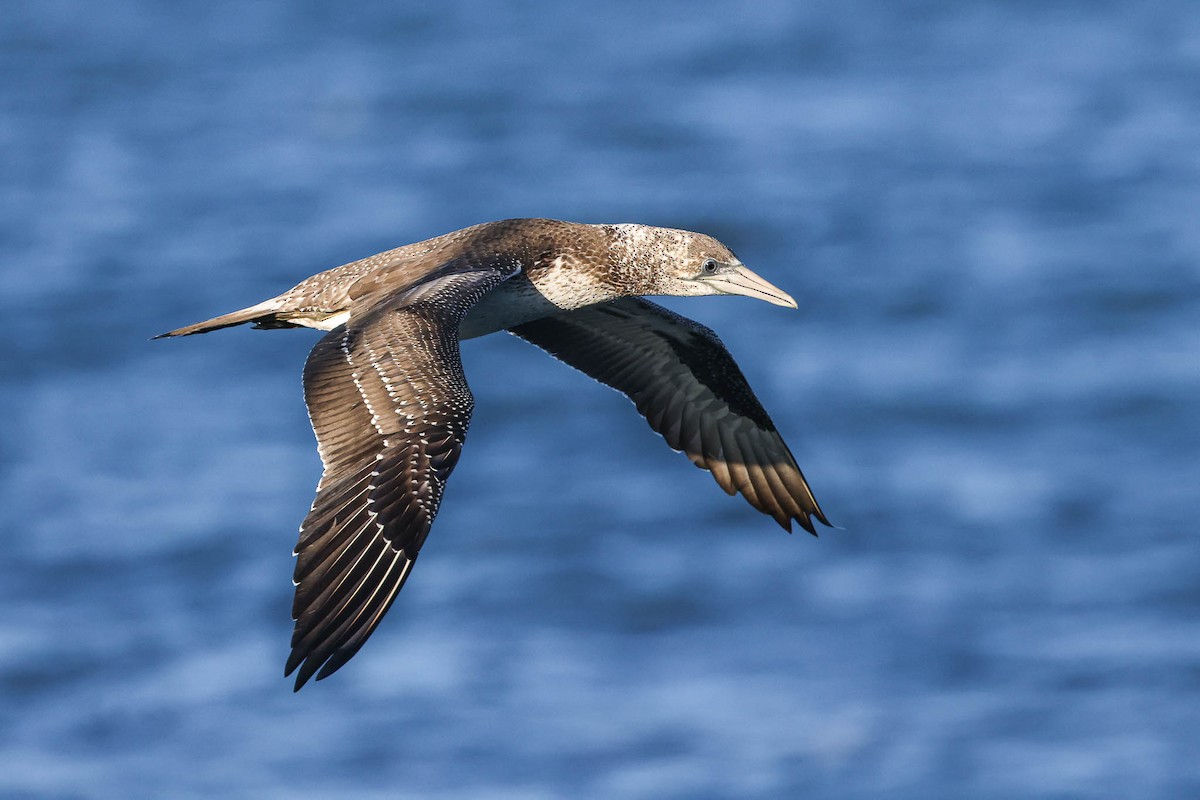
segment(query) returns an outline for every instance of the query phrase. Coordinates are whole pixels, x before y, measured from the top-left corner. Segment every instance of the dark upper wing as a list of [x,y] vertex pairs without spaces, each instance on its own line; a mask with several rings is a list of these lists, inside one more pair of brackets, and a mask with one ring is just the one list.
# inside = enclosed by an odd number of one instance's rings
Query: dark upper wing
[[789,450],[727,350],[710,329],[641,298],[628,298],[563,313],[512,328],[510,332],[536,345],[597,380],[627,394],[655,431],[659,432],[672,448],[685,452],[697,466],[710,470],[718,483],[729,495],[740,491],[751,504],[790,531],[792,518],[815,535],[811,516],[829,525]]
[[303,523],[296,549],[294,631],[285,675],[298,668],[297,690],[315,673],[319,679],[335,671],[353,656],[378,624],[406,580],[438,510],[445,482],[458,460],[474,404],[462,370],[457,331],[464,315],[478,299],[516,271],[514,266],[443,274],[380,304],[326,335],[311,352],[304,371],[305,398],[325,469],[311,510]]

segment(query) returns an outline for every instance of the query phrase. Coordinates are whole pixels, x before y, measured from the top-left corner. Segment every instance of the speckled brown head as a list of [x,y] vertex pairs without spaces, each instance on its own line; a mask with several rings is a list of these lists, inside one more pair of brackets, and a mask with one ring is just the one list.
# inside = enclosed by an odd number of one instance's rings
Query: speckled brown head
[[614,261],[613,268],[633,285],[630,294],[649,295],[694,296],[726,294],[749,296],[779,305],[794,308],[798,307],[792,297],[749,270],[726,245],[708,235],[689,231],[632,224],[600,226],[607,234]]

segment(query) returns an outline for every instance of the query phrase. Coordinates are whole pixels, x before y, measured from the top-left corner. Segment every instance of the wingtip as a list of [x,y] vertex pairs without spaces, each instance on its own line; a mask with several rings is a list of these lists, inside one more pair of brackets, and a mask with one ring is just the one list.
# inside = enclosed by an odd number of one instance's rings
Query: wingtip
[[298,669],[296,676],[293,692],[297,692],[311,680],[320,681],[324,679],[335,672],[349,660],[349,655],[342,658],[331,657],[322,662],[313,657],[312,653],[304,654],[294,650],[290,655],[285,667],[284,677],[288,677]]
[[844,528],[833,523],[828,519],[822,511],[818,508],[813,515],[818,520],[825,526],[837,530],[844,530]]
[[[301,655],[294,649],[290,654],[285,664],[284,675],[285,678],[290,676],[305,662],[305,657]],[[310,676],[302,670],[296,677],[293,692],[298,692],[305,684]]]
[[[823,515],[814,515],[824,526],[834,530],[842,531],[846,529],[831,522]],[[814,526],[810,531],[814,537],[819,536]]]
[[[801,526],[805,530],[815,538],[819,538],[819,534],[812,520],[815,519],[825,526],[837,530],[845,530],[841,527],[830,522],[823,513],[819,509],[812,512],[802,513],[794,518]],[[789,532],[791,532],[789,525],[788,527]],[[789,523],[793,518],[789,518]]]
[[[316,669],[308,669],[306,663],[297,674],[295,680],[293,688],[293,693],[299,692],[307,683],[312,677]],[[297,666],[292,666],[289,661],[289,666],[285,671],[285,677],[290,676]]]

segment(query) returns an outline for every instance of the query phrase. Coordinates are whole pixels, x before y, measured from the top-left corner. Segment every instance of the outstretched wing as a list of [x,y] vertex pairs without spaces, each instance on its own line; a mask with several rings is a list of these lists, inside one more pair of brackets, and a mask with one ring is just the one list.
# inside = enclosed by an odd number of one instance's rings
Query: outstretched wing
[[474,404],[460,362],[458,328],[464,315],[482,296],[518,270],[513,264],[440,275],[376,306],[325,336],[311,352],[304,370],[305,398],[325,469],[312,508],[301,527],[295,571],[294,633],[285,675],[297,669],[296,690],[315,674],[321,680],[348,662],[374,630],[406,580],[438,510],[445,483],[459,457]]
[[811,516],[830,526],[788,448],[727,350],[712,330],[641,298],[625,298],[609,303],[569,311],[511,328],[512,332],[595,379],[627,395],[654,430],[661,434],[672,448],[682,451],[698,466],[711,471],[718,484],[729,494],[739,492],[754,506],[790,531],[792,519],[816,535]]

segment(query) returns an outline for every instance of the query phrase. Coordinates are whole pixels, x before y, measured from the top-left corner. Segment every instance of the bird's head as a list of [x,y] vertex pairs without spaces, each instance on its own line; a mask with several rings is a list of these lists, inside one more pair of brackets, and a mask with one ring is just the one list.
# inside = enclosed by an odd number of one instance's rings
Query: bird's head
[[739,295],[760,299],[781,306],[797,308],[797,304],[791,296],[748,269],[729,248],[711,236],[687,231],[636,225],[613,225],[615,241],[634,279],[643,282],[646,288],[636,293],[678,296]]

